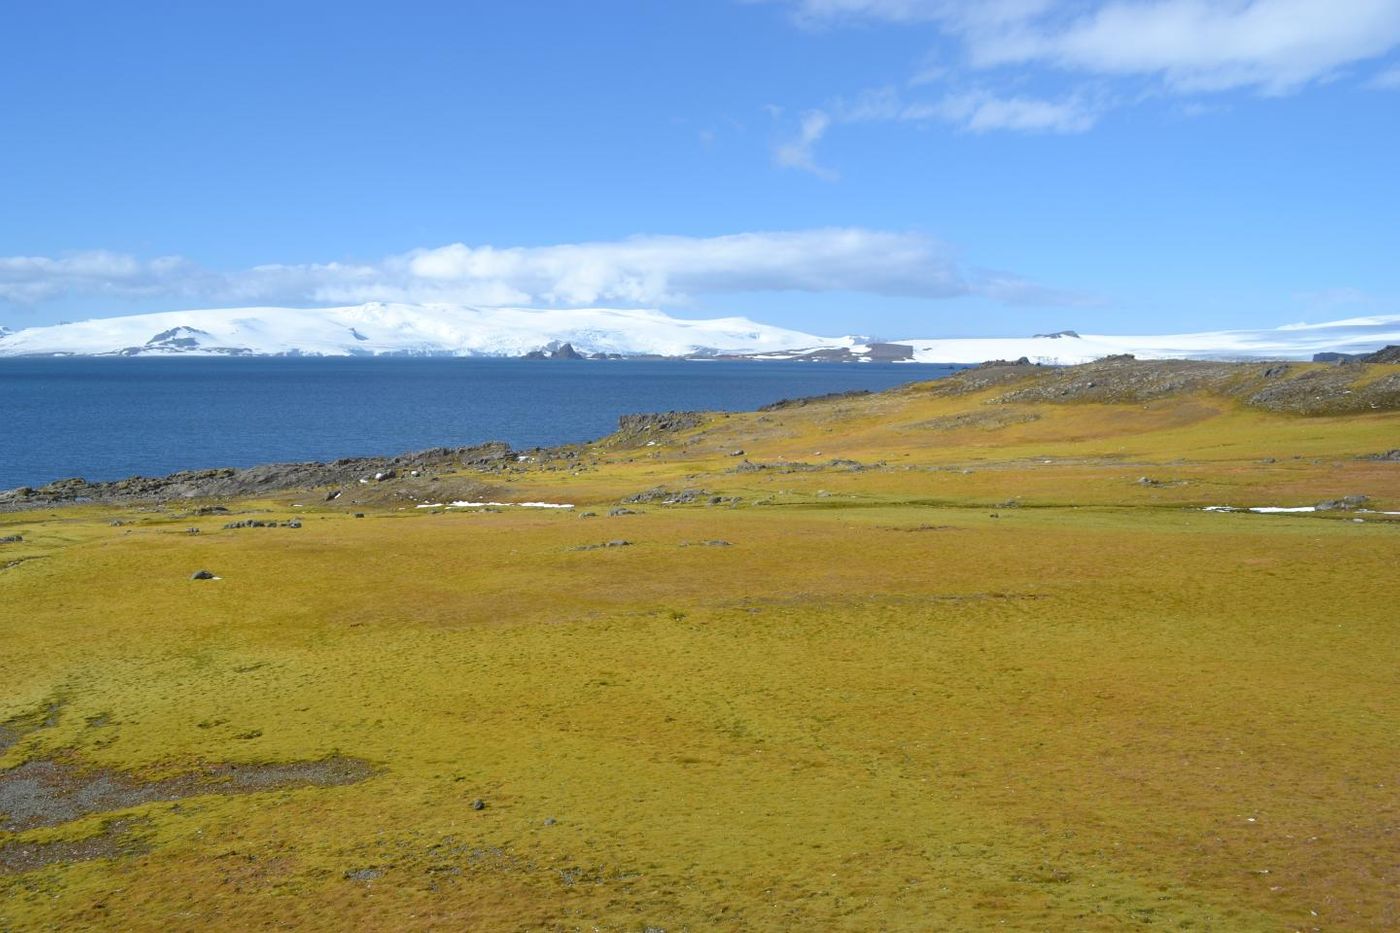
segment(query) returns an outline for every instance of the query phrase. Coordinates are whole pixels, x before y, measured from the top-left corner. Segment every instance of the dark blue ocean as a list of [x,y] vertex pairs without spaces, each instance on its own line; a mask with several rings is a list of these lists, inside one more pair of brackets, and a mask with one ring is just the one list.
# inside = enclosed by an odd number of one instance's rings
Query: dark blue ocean
[[558,361],[376,358],[324,359],[118,358],[0,359],[0,489],[76,476],[96,481],[198,468],[399,453],[410,450],[502,440],[521,448],[587,440],[611,433],[621,413],[665,410],[747,410],[783,398],[857,389],[877,389],[948,375],[956,367],[908,364],[645,361]]

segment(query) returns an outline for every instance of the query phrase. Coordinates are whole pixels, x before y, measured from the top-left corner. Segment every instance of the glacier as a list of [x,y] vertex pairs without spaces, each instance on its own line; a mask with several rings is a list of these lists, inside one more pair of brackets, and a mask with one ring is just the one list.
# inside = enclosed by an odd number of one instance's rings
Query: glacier
[[348,307],[308,308],[258,307],[177,311],[113,317],[0,332],[0,356],[339,356],[418,355],[474,357],[516,357],[569,344],[583,355],[690,357],[740,356],[761,359],[887,359],[892,346],[910,362],[972,364],[992,359],[1027,359],[1032,362],[1067,366],[1117,354],[1131,354],[1143,359],[1307,359],[1317,352],[1363,353],[1400,342],[1400,314],[1262,329],[1137,336],[1082,334],[1071,331],[1031,337],[915,338],[881,341],[877,350],[869,338],[821,336],[733,317],[698,320],[677,319],[657,310],[590,308],[568,309],[487,308],[457,305],[372,302]]

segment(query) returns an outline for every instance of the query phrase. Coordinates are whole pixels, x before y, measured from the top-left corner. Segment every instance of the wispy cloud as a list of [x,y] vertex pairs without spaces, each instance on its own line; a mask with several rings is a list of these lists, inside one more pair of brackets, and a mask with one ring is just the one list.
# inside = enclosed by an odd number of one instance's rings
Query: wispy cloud
[[839,177],[836,171],[817,162],[816,145],[833,125],[881,122],[908,123],[944,123],[960,131],[978,134],[996,131],[1067,134],[1082,133],[1094,127],[1103,110],[1102,100],[1080,92],[1055,100],[1017,94],[1003,97],[984,89],[950,93],[930,99],[906,99],[898,90],[888,87],[868,91],[851,100],[834,100],[824,108],[806,112],[795,135],[775,148],[774,159],[779,166],[807,171],[832,182]]
[[[831,169],[817,169],[816,144],[833,125],[866,121],[942,122],[969,132],[1076,133],[1091,129],[1113,108],[1165,96],[1179,97],[1189,107],[1225,91],[1244,91],[1269,96],[1292,94],[1311,84],[1333,80],[1362,63],[1383,59],[1400,47],[1400,2],[1393,0],[1082,0],[749,0],[784,4],[802,26],[832,28],[862,22],[883,22],[928,30],[937,53],[914,65],[906,85],[923,93],[923,99],[871,107],[867,92],[865,109],[828,101],[818,111],[825,119],[817,133],[800,132],[778,149],[778,163],[831,176]],[[1400,89],[1400,66],[1390,66],[1362,83],[1373,89]],[[1052,86],[1077,82],[1066,94],[1027,93],[1027,81]],[[930,86],[946,87],[941,97]]]
[[0,301],[30,304],[61,297],[166,298],[183,302],[325,304],[369,301],[446,302],[491,306],[684,305],[697,296],[751,292],[843,292],[939,299],[975,294],[1012,304],[1079,304],[1084,297],[1003,275],[964,270],[946,244],[922,234],[851,228],[823,228],[797,231],[744,233],[718,237],[642,236],[614,241],[508,248],[459,244],[413,250],[370,263],[275,264],[222,273],[175,256],[149,260],[107,252],[89,252],[60,257],[0,257]]
[[802,115],[796,136],[778,145],[774,151],[774,159],[778,166],[806,171],[831,182],[837,178],[837,173],[816,163],[814,151],[816,145],[826,133],[831,123],[830,115],[822,110],[810,110]]
[[1290,93],[1352,64],[1379,57],[1400,45],[1400,5],[1393,0],[1253,0],[1249,2],[1209,2],[1205,0],[1140,0],[1099,4],[1088,14],[1046,19],[1028,18],[1000,29],[967,32],[968,50],[972,63],[979,67],[1039,63],[1060,69],[1109,76],[1147,76],[1159,78],[1167,88],[1180,93],[1205,93],[1244,88],[1274,95]]
[[1369,88],[1375,90],[1400,90],[1400,65],[1382,71],[1371,78],[1365,85]]
[[1030,64],[1102,76],[1153,76],[1180,93],[1197,93],[1249,87],[1270,94],[1289,93],[1351,65],[1383,56],[1400,46],[1400,5],[1393,0],[1125,0],[986,0],[977,4],[955,0],[767,0],[789,5],[800,22],[836,24],[858,20],[934,24],[943,34],[960,42],[970,67],[981,69]]

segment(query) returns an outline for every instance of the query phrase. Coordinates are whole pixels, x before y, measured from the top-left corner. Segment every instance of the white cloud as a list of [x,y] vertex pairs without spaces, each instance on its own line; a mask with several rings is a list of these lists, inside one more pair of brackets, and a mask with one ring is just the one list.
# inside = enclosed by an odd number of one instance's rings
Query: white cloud
[[940,115],[974,133],[1002,130],[1029,132],[1080,133],[1091,129],[1099,117],[1096,108],[1077,96],[1057,101],[1022,96],[998,97],[985,91],[947,96],[937,107]]
[[1392,0],[1211,0],[1138,0],[1100,4],[1088,14],[1060,20],[1027,19],[996,30],[982,30],[968,35],[968,50],[973,64],[981,67],[1033,63],[1101,75],[1156,76],[1172,90],[1190,93],[1252,88],[1271,94],[1289,93],[1351,64],[1384,55],[1400,43],[1400,4]]
[[1106,77],[1131,76],[1159,79],[1168,90],[1191,94],[1246,88],[1269,94],[1291,93],[1310,83],[1329,78],[1346,67],[1383,56],[1400,46],[1400,2],[1389,0],[1093,0],[773,0],[789,5],[802,23],[831,23],[862,19],[933,24],[946,36],[960,43],[973,69],[1034,65]]
[[837,175],[834,171],[821,166],[815,160],[814,151],[815,145],[825,134],[831,123],[830,115],[821,110],[810,110],[802,116],[796,137],[777,146],[774,152],[774,160],[779,166],[807,171],[829,181],[836,179]]
[[[378,262],[264,265],[229,273],[216,272],[175,256],[148,260],[107,252],[81,253],[63,257],[0,257],[0,301],[30,304],[63,296],[153,297],[223,304],[292,303],[354,303],[373,300],[457,303],[490,306],[677,305],[700,295],[766,291],[845,292],[937,299],[972,294],[1020,304],[1036,285],[1022,282],[1018,298],[1006,290],[1007,276],[965,272],[945,245],[925,235],[854,228],[827,228],[785,232],[756,232],[714,237],[642,236],[617,241],[507,248],[454,244],[393,255]],[[1043,290],[1044,303],[1063,304],[1063,293]]]
[[209,276],[181,257],[161,257],[145,260],[106,251],[86,251],[55,258],[36,256],[0,257],[0,300],[21,303],[32,303],[72,291],[133,297],[168,292],[173,282],[193,293],[208,283]]
[[837,100],[825,110],[810,111],[804,119],[796,137],[778,146],[773,157],[780,166],[807,170],[828,180],[836,180],[837,174],[817,163],[815,147],[832,125],[878,122],[916,123],[943,122],[965,132],[980,133],[1001,130],[1022,132],[1071,134],[1085,132],[1095,125],[1103,109],[1101,103],[1083,94],[1076,94],[1060,100],[1050,100],[1022,95],[1000,96],[985,90],[948,94],[933,100],[905,100],[897,90],[888,87],[865,92],[851,101]]
[[[806,27],[875,20],[927,29],[938,42],[921,62],[914,62],[905,89],[920,98],[906,101],[890,87],[863,94],[850,103],[837,99],[808,112],[792,137],[774,150],[776,163],[834,179],[835,173],[818,162],[815,148],[832,126],[880,121],[921,123],[942,122],[966,132],[1077,133],[1089,131],[1114,107],[1171,94],[1184,102],[1177,113],[1200,113],[1207,95],[1238,89],[1279,96],[1344,75],[1349,67],[1386,56],[1400,46],[1400,0],[748,0],[786,5]],[[1391,65],[1364,83],[1372,89],[1400,89],[1400,66]],[[1066,75],[1079,86],[1050,94],[1026,88],[1063,85]]]

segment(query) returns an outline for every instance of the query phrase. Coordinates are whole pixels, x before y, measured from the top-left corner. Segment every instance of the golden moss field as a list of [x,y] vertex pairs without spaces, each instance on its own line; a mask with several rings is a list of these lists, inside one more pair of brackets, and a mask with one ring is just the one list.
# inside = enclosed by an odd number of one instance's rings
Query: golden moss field
[[[327,503],[324,489],[223,504],[229,514],[194,514],[205,502],[56,508],[1,514],[0,598],[0,929],[767,930],[1374,930],[1400,927],[1400,514],[1400,464],[1372,456],[1400,446],[1400,411],[1282,415],[1204,391],[1122,402],[1000,401],[1005,385],[954,393],[931,384],[756,413],[708,416],[697,426],[583,445],[574,459],[545,456],[478,476],[483,501],[573,503],[574,509],[421,508],[373,483]],[[1352,494],[1370,498],[1359,508],[1291,514],[1201,511],[1210,505],[1299,507]],[[624,498],[654,488],[701,491],[670,505],[662,494],[610,517]],[[231,520],[295,518],[303,527],[224,529]],[[1393,377],[1400,366],[1357,367],[1356,384]]]

